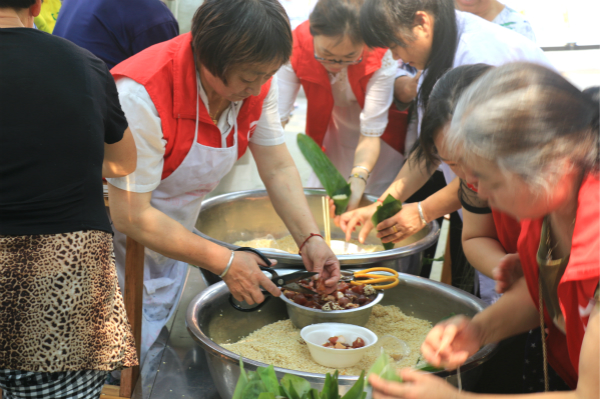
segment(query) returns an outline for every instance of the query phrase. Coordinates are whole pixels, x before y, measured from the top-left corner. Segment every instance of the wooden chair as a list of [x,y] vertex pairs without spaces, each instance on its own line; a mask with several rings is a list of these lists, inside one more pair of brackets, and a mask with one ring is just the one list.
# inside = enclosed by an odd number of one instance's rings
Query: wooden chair
[[[144,246],[127,236],[126,246],[125,275],[125,286],[123,296],[127,314],[132,330],[136,345],[136,350],[139,358],[140,354],[142,319],[143,295]],[[131,398],[139,376],[140,366],[124,369],[121,374],[120,386],[105,385],[102,391],[101,399]],[[108,199],[105,195],[105,204],[108,209]]]

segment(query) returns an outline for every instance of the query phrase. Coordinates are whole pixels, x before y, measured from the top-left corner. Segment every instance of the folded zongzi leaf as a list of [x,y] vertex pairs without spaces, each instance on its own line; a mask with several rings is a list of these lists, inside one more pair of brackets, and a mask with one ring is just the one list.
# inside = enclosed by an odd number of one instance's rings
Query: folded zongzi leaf
[[[372,221],[375,227],[380,223],[398,213],[402,208],[402,203],[389,194],[388,195],[381,205],[379,205],[376,211],[372,216]],[[394,243],[390,242],[388,243],[382,243],[385,250],[393,249]]]
[[384,352],[382,352],[378,359],[375,362],[367,374],[367,375],[374,374],[378,375],[381,378],[388,381],[402,382],[402,378],[397,375],[395,366],[390,360],[389,356]]

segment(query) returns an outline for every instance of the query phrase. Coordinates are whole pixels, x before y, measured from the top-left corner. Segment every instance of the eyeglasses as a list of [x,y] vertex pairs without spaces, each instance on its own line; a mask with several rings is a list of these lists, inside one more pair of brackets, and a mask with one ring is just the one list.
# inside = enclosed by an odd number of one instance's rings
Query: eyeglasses
[[324,64],[331,65],[335,64],[344,65],[356,65],[360,63],[363,59],[362,55],[358,60],[351,61],[333,60],[320,57],[315,54],[314,53],[314,58],[318,61]]

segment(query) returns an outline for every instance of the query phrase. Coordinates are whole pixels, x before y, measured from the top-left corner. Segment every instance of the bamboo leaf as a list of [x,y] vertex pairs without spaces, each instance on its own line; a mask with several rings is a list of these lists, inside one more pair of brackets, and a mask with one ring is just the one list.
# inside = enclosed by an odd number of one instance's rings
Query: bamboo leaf
[[368,375],[373,374],[380,375],[388,361],[388,359],[387,355],[383,352],[381,354],[376,360],[373,364],[368,372]]
[[258,399],[277,399],[277,396],[274,394],[270,392],[262,392],[258,397]]
[[275,373],[273,365],[269,365],[267,368],[259,367],[257,370],[258,375],[266,387],[267,391],[275,395],[279,395],[279,382]]
[[389,381],[402,382],[401,377],[397,375],[395,366],[390,362],[389,357],[385,352],[383,352],[375,362],[367,374],[375,374],[385,380]]
[[[339,215],[345,211],[351,194],[350,187],[346,180],[340,173],[322,150],[312,138],[305,134],[297,134],[297,142],[300,150],[310,165],[329,196],[333,199],[336,207],[336,215]],[[337,199],[332,197],[339,197]]]
[[248,381],[249,382],[260,380],[260,378],[257,372],[253,371],[247,371],[247,375]]
[[421,366],[417,367],[415,367],[416,370],[430,372],[435,372],[442,371],[445,369],[432,366],[431,364],[427,363],[426,363]]
[[290,396],[289,399],[300,399],[304,394],[309,392],[311,388],[310,383],[303,378],[297,376],[292,374],[287,374],[281,379],[281,384],[286,390]]
[[331,197],[334,201],[335,209],[335,214],[340,215],[344,213],[347,208],[350,199],[351,193],[350,184],[346,184],[346,185],[339,189],[335,191]]
[[328,373],[326,374],[326,378],[324,386],[321,392],[321,399],[339,399],[338,376],[338,371],[336,370],[333,376]]
[[365,377],[364,379],[365,373],[363,369],[359,378],[351,388],[342,398],[343,399],[360,399],[363,397],[364,391],[365,381]]
[[[402,208],[402,203],[389,194],[388,195],[381,205],[379,205],[376,211],[372,216],[372,221],[375,226],[387,219],[397,214]],[[382,243],[385,250],[393,249],[394,243]]]
[[380,377],[384,379],[384,380],[398,382],[403,382],[402,378],[397,374],[397,370],[395,366],[391,363],[388,363],[384,369]]
[[261,394],[266,392],[266,388],[263,382],[259,378],[258,380],[250,381],[245,387],[242,393],[242,399],[258,399]]
[[241,356],[239,361],[240,371],[240,376],[236,385],[232,399],[243,399],[242,393],[244,389],[248,383],[248,377],[243,366],[242,358]]

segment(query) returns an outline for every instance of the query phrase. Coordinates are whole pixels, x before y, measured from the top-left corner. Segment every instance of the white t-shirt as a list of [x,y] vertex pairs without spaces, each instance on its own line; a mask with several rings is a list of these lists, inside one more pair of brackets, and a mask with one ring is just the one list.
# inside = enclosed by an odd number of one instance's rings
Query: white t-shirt
[[[463,65],[482,63],[494,66],[520,61],[536,63],[554,69],[542,50],[534,43],[520,34],[485,20],[473,14],[455,10],[459,37],[454,59],[453,68]],[[441,167],[447,183],[451,182],[456,176],[444,162]],[[423,111],[419,106],[418,134],[420,134]],[[424,71],[419,81],[419,89],[423,81],[427,71]]]
[[[505,6],[503,10],[497,15],[495,19],[491,22],[500,26],[514,31],[526,37],[535,43],[536,39],[535,34],[528,20],[525,19],[524,16],[507,6]],[[407,68],[400,59],[398,62],[398,68],[396,77],[405,76],[413,76],[416,74],[411,70],[412,66]]]
[[528,20],[525,19],[524,16],[507,6],[504,7],[504,8],[496,17],[492,22],[498,25],[503,27],[514,31],[526,37],[532,41],[536,43],[536,38],[532,28]]
[[[158,112],[144,86],[128,78],[120,78],[116,82],[120,102],[136,144],[137,154],[137,169],[131,174],[124,177],[107,179],[113,186],[132,192],[143,193],[153,191],[160,183],[163,170],[166,141],[163,137],[161,122]],[[276,79],[272,79],[270,89],[264,101],[262,113],[255,131],[250,139],[252,143],[264,146],[272,146],[281,144],[285,142],[278,111],[278,89]],[[244,101],[232,102],[222,114],[217,125],[222,135],[222,146],[226,148],[226,141]],[[209,107],[207,96],[200,84],[200,98],[208,111]]]

